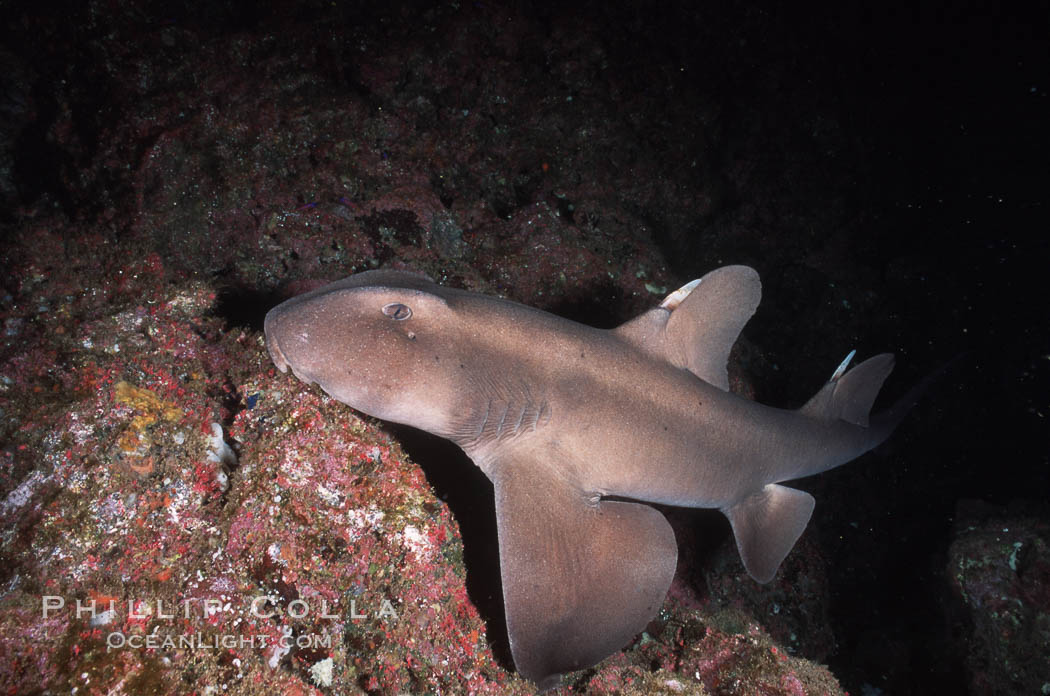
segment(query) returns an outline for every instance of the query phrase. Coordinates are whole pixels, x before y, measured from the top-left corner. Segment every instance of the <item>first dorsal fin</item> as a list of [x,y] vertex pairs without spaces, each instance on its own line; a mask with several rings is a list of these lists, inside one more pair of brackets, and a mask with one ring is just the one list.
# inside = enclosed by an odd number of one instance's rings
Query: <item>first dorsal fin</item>
[[757,272],[749,266],[735,265],[717,269],[671,293],[659,306],[616,329],[616,333],[651,355],[667,360],[676,366],[689,370],[705,381],[724,390],[728,390],[727,362],[730,351],[743,327],[753,314],[761,299],[761,285]]

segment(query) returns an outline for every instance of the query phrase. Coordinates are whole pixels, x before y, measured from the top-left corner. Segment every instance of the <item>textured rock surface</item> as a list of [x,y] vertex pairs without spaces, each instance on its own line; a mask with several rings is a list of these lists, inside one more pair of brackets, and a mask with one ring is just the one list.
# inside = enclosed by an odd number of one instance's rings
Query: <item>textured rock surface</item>
[[955,602],[953,616],[958,627],[960,645],[967,651],[966,668],[971,694],[1034,693],[1050,690],[1050,623],[1050,524],[1028,512],[997,509],[971,501],[960,505],[955,527],[955,538],[949,550],[949,574]]

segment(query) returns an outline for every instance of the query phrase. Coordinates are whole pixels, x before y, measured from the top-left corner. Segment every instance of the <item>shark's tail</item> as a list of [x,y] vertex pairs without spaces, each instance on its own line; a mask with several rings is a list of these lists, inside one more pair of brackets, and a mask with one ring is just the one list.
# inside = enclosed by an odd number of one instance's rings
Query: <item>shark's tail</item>
[[885,353],[874,356],[847,371],[848,365],[856,352],[852,350],[822,389],[801,408],[801,412],[811,417],[828,420],[840,419],[869,429],[868,450],[886,440],[907,415],[931,384],[941,377],[943,373],[959,361],[966,354],[961,354],[925,377],[889,408],[871,417],[871,408],[885,380],[892,370],[895,362],[893,354]]
[[[805,529],[815,504],[813,497],[805,492],[772,483],[722,509],[732,526],[740,556],[749,574],[759,583],[769,582],[774,576],[780,564]],[[799,471],[783,472],[783,480],[807,476],[839,465],[859,455],[877,443],[868,444],[869,416],[872,405],[884,381],[892,369],[894,360],[891,354],[876,355],[847,372],[847,368],[855,350],[839,366],[822,389],[800,409],[800,413],[812,419],[827,422],[845,421],[856,426],[848,429],[850,433],[858,433],[861,437],[845,439],[837,452],[816,462],[804,461]]]
[[964,352],[959,354],[930,373],[922,379],[890,407],[872,417],[870,426],[872,430],[872,435],[876,440],[871,447],[876,446],[888,437],[904,419],[930,386],[942,377],[944,373],[956,366],[968,354]]
[[[902,421],[923,393],[955,360],[927,376],[887,410],[871,416],[872,405],[894,365],[894,356],[888,353],[875,356],[846,371],[855,352],[851,352],[820,391],[801,408],[800,412],[808,417],[827,422],[843,421],[858,426],[846,429],[850,437],[842,438],[841,450],[820,463],[785,476],[782,480],[815,474],[853,459],[884,441]],[[802,533],[812,513],[815,500],[807,493],[776,484],[769,484],[722,510],[730,520],[742,560],[750,575],[761,584],[770,581],[784,558]]]

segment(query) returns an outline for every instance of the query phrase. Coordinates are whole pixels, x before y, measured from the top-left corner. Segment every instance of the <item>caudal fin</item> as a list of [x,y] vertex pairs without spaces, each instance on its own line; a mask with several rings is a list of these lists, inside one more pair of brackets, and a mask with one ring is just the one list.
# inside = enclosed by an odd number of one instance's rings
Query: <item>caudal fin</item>
[[[801,467],[793,471],[782,471],[781,481],[817,473],[849,461],[885,440],[906,415],[932,381],[943,372],[942,368],[924,379],[891,407],[873,417],[870,413],[875,400],[894,365],[894,356],[888,353],[877,355],[848,370],[848,366],[855,352],[851,352],[833,373],[829,381],[799,411],[807,417],[826,422],[842,421],[853,425],[829,430],[839,436],[829,436],[828,446],[838,454],[830,454],[826,447],[824,460],[815,465]],[[812,513],[814,502],[808,493],[772,483],[722,509],[731,523],[742,561],[749,574],[760,583],[769,582],[803,531]],[[838,439],[837,446],[829,441]]]
[[871,417],[870,412],[875,399],[894,365],[893,354],[885,353],[872,357],[848,371],[845,371],[855,351],[851,351],[822,389],[801,408],[800,412],[813,418],[829,420],[838,419],[869,428],[870,434],[866,449],[877,446],[892,433],[933,382],[967,355],[963,352],[924,378],[887,409]]
[[886,438],[908,414],[928,388],[947,371],[953,368],[962,360],[967,357],[968,353],[964,352],[959,354],[926,376],[890,407],[872,417],[871,429],[881,431]]

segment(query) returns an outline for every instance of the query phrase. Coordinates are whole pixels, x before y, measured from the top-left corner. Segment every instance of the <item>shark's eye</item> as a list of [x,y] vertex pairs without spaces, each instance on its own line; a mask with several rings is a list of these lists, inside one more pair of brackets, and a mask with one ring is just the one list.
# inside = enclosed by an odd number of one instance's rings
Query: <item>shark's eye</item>
[[382,313],[389,318],[399,321],[405,320],[411,317],[412,313],[411,308],[404,304],[395,302],[394,303],[390,303],[382,307]]

